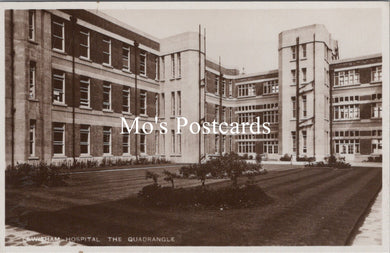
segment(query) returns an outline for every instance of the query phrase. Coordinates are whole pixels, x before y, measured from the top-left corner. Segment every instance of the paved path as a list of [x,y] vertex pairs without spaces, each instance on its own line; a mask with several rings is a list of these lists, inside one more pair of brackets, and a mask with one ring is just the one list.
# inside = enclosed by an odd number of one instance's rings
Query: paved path
[[359,229],[357,234],[352,244],[353,245],[357,245],[361,246],[366,245],[381,245],[382,241],[381,237],[382,229],[382,192],[380,192],[377,197],[368,215],[365,219],[363,224]]

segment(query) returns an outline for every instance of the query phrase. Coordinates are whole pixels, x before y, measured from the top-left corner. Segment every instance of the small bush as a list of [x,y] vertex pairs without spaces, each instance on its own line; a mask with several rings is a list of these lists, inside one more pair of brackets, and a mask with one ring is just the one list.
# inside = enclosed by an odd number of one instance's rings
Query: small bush
[[286,153],[286,154],[283,155],[280,159],[280,161],[291,161],[292,157],[292,155],[290,155]]
[[330,167],[334,168],[343,169],[350,168],[351,166],[352,165],[346,162],[345,161],[345,157],[339,157],[338,160],[335,156],[325,157],[325,163],[321,161],[316,163],[308,162],[310,163],[304,166],[311,167]]
[[295,160],[300,161],[314,162],[315,161],[315,157],[310,157],[304,156],[306,157],[296,157],[298,158]]

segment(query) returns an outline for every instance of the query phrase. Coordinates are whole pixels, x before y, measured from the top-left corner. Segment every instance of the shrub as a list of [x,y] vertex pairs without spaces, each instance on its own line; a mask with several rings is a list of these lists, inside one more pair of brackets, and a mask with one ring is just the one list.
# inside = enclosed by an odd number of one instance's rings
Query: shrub
[[286,153],[286,154],[283,155],[280,159],[280,161],[291,161],[292,157],[292,155],[290,155]]
[[158,183],[158,179],[159,175],[156,173],[148,171],[146,171],[145,176],[146,179],[152,179],[155,185],[159,184]]
[[329,167],[341,169],[350,168],[351,166],[352,165],[346,162],[345,161],[345,157],[341,157],[337,159],[335,156],[325,157],[325,163],[321,161],[319,162],[313,163],[311,162],[304,166],[311,167]]
[[170,172],[166,170],[164,170],[163,173],[165,175],[164,180],[170,182],[171,182],[172,188],[174,188],[174,179],[177,177],[176,174]]
[[314,162],[315,161],[315,157],[310,157],[304,156],[306,157],[296,157],[298,158],[295,160],[300,161]]

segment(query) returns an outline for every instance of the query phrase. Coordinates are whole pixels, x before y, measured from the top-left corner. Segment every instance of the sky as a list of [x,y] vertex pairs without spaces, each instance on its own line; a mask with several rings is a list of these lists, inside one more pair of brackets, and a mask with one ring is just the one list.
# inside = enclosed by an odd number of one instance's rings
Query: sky
[[237,67],[241,72],[244,67],[246,73],[251,73],[271,70],[278,68],[278,35],[281,31],[312,24],[324,24],[334,39],[338,40],[341,59],[382,52],[381,48],[382,34],[382,25],[381,8],[351,8],[345,9],[335,8],[333,9],[271,9],[265,10],[257,9],[253,10],[235,9],[178,10],[107,10],[101,11],[129,25],[158,38],[162,38],[188,31],[198,32],[199,24],[206,28],[207,48],[207,56],[215,61],[221,56],[222,65],[229,67]]

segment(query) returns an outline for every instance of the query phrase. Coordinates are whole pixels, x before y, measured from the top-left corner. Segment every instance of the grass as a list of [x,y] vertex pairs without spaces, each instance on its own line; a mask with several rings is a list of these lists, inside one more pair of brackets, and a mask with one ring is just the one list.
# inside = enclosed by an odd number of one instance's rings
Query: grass
[[[264,206],[244,209],[224,210],[169,210],[143,207],[133,196],[145,185],[152,182],[145,180],[144,170],[77,174],[71,175],[69,187],[22,189],[6,189],[6,224],[24,226],[28,229],[55,236],[67,237],[72,236],[98,236],[101,243],[89,245],[191,245],[195,246],[208,245],[226,246],[230,245],[245,246],[282,245],[345,245],[354,226],[362,213],[381,187],[381,168],[357,168],[342,170],[325,168],[317,169],[296,168],[288,170],[272,171],[267,174],[256,177],[257,184],[274,199],[274,203]],[[175,237],[174,243],[127,243],[128,236],[156,236]],[[199,185],[199,181],[182,179],[175,182],[178,187]],[[212,184],[207,187],[222,187],[231,182],[207,180]],[[106,236],[120,236],[124,239],[119,243],[108,242]],[[169,185],[161,180],[160,183]],[[171,168],[172,172],[178,168]],[[242,177],[241,182],[247,179]]]

